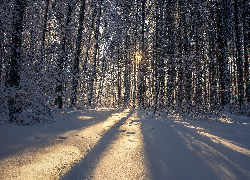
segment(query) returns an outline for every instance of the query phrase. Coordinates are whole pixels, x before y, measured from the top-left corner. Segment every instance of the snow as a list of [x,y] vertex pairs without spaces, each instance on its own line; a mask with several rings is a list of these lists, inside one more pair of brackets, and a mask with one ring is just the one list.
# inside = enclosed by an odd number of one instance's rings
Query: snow
[[250,179],[250,117],[233,115],[226,111],[219,116],[204,116],[182,115],[175,113],[161,113],[153,116],[148,112],[136,109],[102,109],[68,110],[54,115],[55,122],[39,124],[28,126],[18,125],[14,123],[0,123],[0,179],[153,179],[158,180],[167,179]]

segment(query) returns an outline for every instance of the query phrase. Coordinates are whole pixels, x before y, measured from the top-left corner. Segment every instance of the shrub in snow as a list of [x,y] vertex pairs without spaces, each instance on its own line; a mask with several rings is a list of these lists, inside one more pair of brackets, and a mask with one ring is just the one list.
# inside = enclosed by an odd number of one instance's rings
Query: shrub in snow
[[[19,124],[25,124],[29,125],[31,124],[45,122],[49,121],[53,121],[53,119],[51,115],[51,107],[47,100],[47,97],[42,93],[38,91],[40,90],[24,87],[26,86],[22,86],[22,87],[18,89],[12,88],[2,88],[1,91],[1,119],[2,121],[6,121],[15,122]],[[14,109],[13,113],[13,117],[11,120],[10,108]],[[9,106],[12,101],[13,107]]]

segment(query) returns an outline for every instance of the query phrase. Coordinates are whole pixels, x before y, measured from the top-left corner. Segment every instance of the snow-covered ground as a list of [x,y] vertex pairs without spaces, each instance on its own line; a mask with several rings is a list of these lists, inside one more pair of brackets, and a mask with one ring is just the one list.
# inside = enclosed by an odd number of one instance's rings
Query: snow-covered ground
[[221,118],[209,117],[196,117],[162,113],[156,116],[152,116],[143,111],[126,109],[115,110],[111,109],[97,109],[95,110],[88,110],[66,111],[55,115],[55,122],[27,126],[5,123],[0,124],[0,179],[18,179],[22,180],[39,179],[114,179],[153,179],[157,180],[188,179],[250,179],[250,118],[243,116],[234,116],[227,113]]

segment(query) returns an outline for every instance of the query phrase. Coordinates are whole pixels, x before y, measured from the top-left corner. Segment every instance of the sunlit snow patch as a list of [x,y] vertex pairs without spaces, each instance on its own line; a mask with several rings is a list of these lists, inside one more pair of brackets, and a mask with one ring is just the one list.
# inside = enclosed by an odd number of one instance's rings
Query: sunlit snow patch
[[65,133],[58,134],[58,138],[54,139],[56,140],[55,145],[44,147],[39,148],[39,147],[30,148],[8,158],[0,160],[0,179],[9,180],[38,180],[42,179],[45,180],[58,179],[70,170],[73,166],[84,158],[95,144],[100,140],[101,136],[107,132],[111,127],[123,118],[129,114],[130,110],[127,109],[120,113],[117,113],[103,121],[94,125],[82,129],[69,131]]
[[86,116],[79,116],[76,118],[83,120],[88,120],[93,118],[94,117]]
[[236,145],[236,143],[232,141],[226,140],[220,137],[214,135],[208,134],[210,133],[200,132],[198,130],[198,133],[204,136],[208,137],[214,142],[219,143],[235,151],[246,155],[250,157],[250,150],[242,147],[238,145]]

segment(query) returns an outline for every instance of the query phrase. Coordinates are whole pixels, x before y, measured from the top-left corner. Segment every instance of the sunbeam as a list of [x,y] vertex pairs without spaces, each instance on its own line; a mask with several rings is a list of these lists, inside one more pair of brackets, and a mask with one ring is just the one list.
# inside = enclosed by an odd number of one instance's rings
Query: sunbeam
[[9,157],[0,161],[0,179],[15,179],[19,180],[28,179],[36,180],[40,179],[49,180],[54,179],[58,179],[74,166],[74,164],[82,160],[101,138],[101,136],[105,133],[120,120],[128,115],[131,110],[127,109],[122,112],[114,114],[104,121],[89,127],[79,130],[75,130],[64,133],[59,135],[59,137],[66,137],[61,139],[57,144],[51,146],[39,148],[39,147],[27,149],[24,151],[11,157]]

